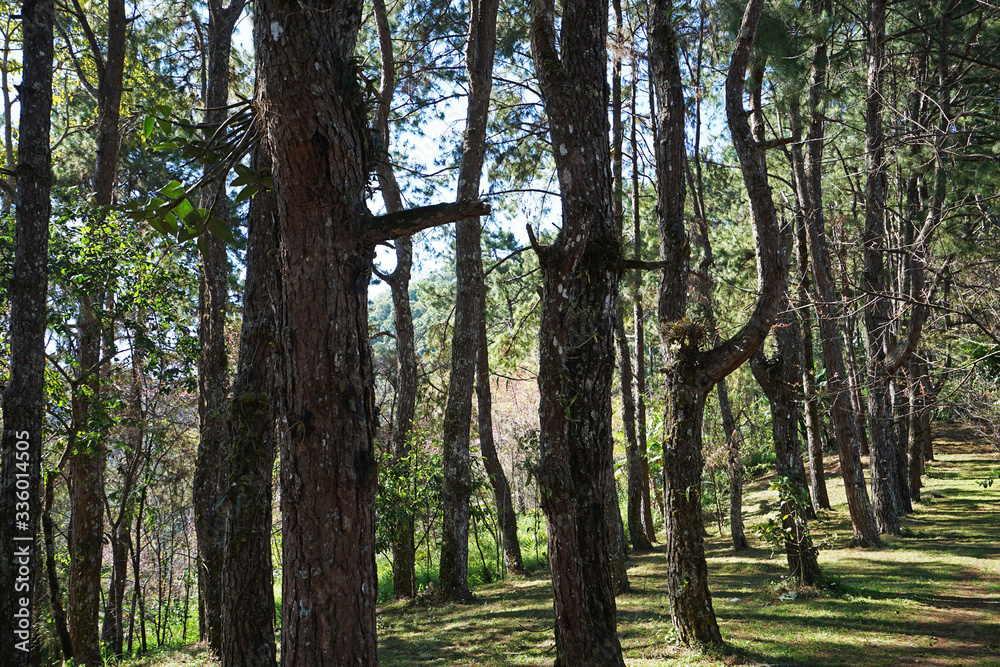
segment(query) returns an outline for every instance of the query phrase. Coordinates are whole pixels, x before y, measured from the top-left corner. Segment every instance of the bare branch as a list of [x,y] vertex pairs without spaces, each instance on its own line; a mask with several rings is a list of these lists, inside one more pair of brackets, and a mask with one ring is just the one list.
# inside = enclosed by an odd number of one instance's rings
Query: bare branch
[[426,229],[468,219],[488,215],[492,212],[489,205],[482,201],[469,202],[445,203],[407,209],[371,218],[367,223],[364,237],[367,242],[374,244],[397,238],[409,236]]

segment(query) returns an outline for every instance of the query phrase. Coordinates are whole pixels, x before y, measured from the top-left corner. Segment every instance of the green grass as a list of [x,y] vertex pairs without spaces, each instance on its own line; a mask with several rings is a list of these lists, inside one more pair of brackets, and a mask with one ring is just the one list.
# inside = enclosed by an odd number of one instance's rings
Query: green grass
[[[632,559],[630,571],[632,591],[618,597],[619,631],[628,667],[755,665],[885,667],[916,664],[943,667],[1000,667],[1000,517],[1000,484],[984,490],[979,484],[1000,459],[994,449],[973,442],[969,433],[951,426],[936,430],[937,461],[932,463],[922,491],[924,500],[903,522],[906,537],[888,537],[881,549],[848,549],[851,533],[842,487],[831,455],[828,483],[834,508],[813,523],[813,536],[832,545],[820,553],[820,565],[835,586],[826,591],[797,591],[794,600],[786,594],[784,558],[761,546],[734,555],[725,534],[706,538],[714,606],[727,647],[711,656],[679,647],[672,640],[665,580],[665,555],[660,551]],[[485,665],[551,665],[554,660],[553,617],[548,572],[539,572],[525,579],[515,579],[477,588],[475,604],[442,606],[427,598],[387,602],[378,609],[379,654],[382,667]],[[770,480],[765,479],[748,486],[745,505],[748,528],[767,516],[759,510],[762,502],[775,506],[775,494],[766,490]],[[196,663],[143,662],[143,667]],[[705,516],[711,530],[715,522]]]

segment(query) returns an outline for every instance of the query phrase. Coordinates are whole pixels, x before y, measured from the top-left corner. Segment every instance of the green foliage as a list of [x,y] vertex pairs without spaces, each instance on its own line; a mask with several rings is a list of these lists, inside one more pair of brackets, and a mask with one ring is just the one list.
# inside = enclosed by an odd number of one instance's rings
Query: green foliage
[[[777,518],[771,517],[754,527],[754,533],[763,541],[771,545],[773,551],[783,551],[788,543],[811,544],[808,525],[801,517],[802,508],[808,507],[810,502],[808,490],[788,476],[777,476],[768,489],[779,492],[779,506]],[[796,529],[791,526],[797,526],[801,534],[796,536]],[[785,524],[791,520],[791,525]]]
[[410,516],[428,526],[440,512],[443,483],[442,458],[439,453],[431,453],[426,436],[414,430],[411,434],[410,449],[406,456],[398,458],[388,453],[381,453],[379,457],[379,474],[376,501],[376,552],[390,552],[400,523]]
[[995,481],[1000,480],[1000,468],[992,470],[982,481],[978,482],[982,488],[987,489],[991,487]]
[[157,133],[164,136],[163,140],[150,146],[153,151],[169,151],[181,157],[184,169],[198,165],[203,167],[200,178],[189,186],[176,179],[171,180],[143,203],[133,200],[121,206],[120,210],[134,220],[147,222],[154,230],[181,243],[197,238],[199,248],[204,254],[206,247],[203,238],[206,230],[229,245],[238,243],[229,223],[211,214],[215,206],[214,200],[205,208],[198,208],[192,202],[201,198],[202,191],[217,180],[226,180],[231,172],[237,174],[228,187],[240,189],[233,202],[237,207],[261,190],[273,188],[273,181],[269,175],[259,175],[241,163],[257,142],[257,133],[254,127],[255,110],[248,99],[232,107],[230,115],[218,124],[177,119],[169,106],[161,104],[151,108],[143,120],[142,139],[149,142]]

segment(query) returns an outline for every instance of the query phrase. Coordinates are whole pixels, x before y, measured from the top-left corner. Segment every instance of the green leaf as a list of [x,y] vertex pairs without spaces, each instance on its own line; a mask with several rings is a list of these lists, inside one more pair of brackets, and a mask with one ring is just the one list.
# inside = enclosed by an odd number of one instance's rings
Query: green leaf
[[185,225],[178,233],[178,241],[183,243],[197,237],[201,238],[205,229],[205,224],[200,224],[198,225]]
[[251,169],[244,165],[240,163],[236,163],[233,167],[235,172],[241,177],[247,178],[251,180],[256,180],[256,176]]
[[162,218],[157,217],[149,218],[149,224],[153,229],[161,234],[166,235],[171,235],[163,221]]
[[203,260],[207,259],[208,253],[208,245],[207,240],[205,236],[199,236],[197,243],[197,246],[202,256]]
[[176,180],[172,180],[160,189],[160,192],[168,198],[172,199],[180,197],[185,194],[185,189],[181,183]]
[[156,120],[153,116],[149,115],[144,118],[143,125],[143,129],[142,133],[143,137],[148,139],[151,135],[155,127]]
[[236,244],[236,240],[228,223],[216,217],[211,217],[208,221],[207,225],[209,229],[215,237],[230,245]]
[[184,222],[187,227],[203,226],[208,216],[208,209],[200,208],[193,210],[184,217]]
[[152,146],[152,150],[161,151],[170,151],[177,150],[178,146],[176,142],[170,141],[165,141],[156,144]]
[[238,205],[254,196],[259,190],[259,186],[256,184],[249,184],[241,190],[241,191],[237,196],[234,203]]
[[173,209],[173,213],[180,219],[185,219],[194,209],[188,198],[185,198],[178,203]]
[[171,212],[163,216],[163,224],[168,229],[168,233],[172,236],[176,236],[178,231],[178,217],[172,212]]

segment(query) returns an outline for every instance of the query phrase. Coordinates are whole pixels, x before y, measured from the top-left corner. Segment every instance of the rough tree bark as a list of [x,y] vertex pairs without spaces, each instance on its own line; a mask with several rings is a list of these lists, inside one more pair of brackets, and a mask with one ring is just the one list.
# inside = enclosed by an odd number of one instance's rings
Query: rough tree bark
[[[412,268],[412,241],[408,236],[395,241],[396,266],[391,275],[379,275],[390,286],[396,335],[397,384],[397,396],[393,418],[393,456],[396,461],[404,460],[410,453],[410,435],[416,407],[417,375],[414,329],[410,302],[409,287]],[[382,142],[384,153],[377,162],[376,172],[387,212],[394,212],[403,210],[401,191],[388,158],[390,142],[389,117],[395,90],[395,61],[389,22],[384,0],[372,0],[380,51],[381,75],[376,123]],[[414,597],[416,593],[415,568],[415,520],[412,513],[400,507],[398,521],[392,537],[393,567],[393,592],[396,597]]]
[[[229,296],[228,284],[229,266],[226,242],[206,231],[199,296],[199,341],[201,349],[199,360],[199,441],[195,468],[193,498],[199,562],[199,594],[202,598],[204,612],[201,634],[216,655],[221,651],[222,595],[223,562],[226,536],[226,516],[220,504],[226,489],[227,429],[229,366],[225,333]],[[227,115],[230,72],[229,63],[233,31],[245,5],[245,0],[231,0],[227,7],[220,0],[208,0],[207,68],[205,80],[205,122],[210,125],[222,123]],[[226,215],[226,195],[223,181],[219,180],[205,187],[202,206],[211,210],[212,217],[224,219]]]
[[791,575],[803,586],[813,586],[824,582],[818,563],[817,554],[806,528],[806,519],[811,508],[806,495],[808,487],[798,436],[799,405],[802,374],[802,344],[796,316],[792,311],[790,302],[786,299],[783,303],[783,309],[772,331],[777,348],[775,358],[768,360],[760,349],[749,359],[752,373],[768,398],[772,419],[772,430],[776,456],[777,476],[786,479],[794,491],[794,496],[803,498],[801,503],[791,500],[783,500],[780,509],[782,526],[786,532],[785,551]]
[[715,384],[742,364],[763,342],[774,319],[788,269],[788,256],[781,251],[776,215],[767,180],[764,146],[753,139],[742,102],[744,80],[752,44],[763,6],[763,0],[748,1],[726,81],[726,105],[728,121],[751,204],[760,292],[752,315],[735,336],[711,349],[702,350],[705,325],[685,318],[689,255],[689,244],[684,222],[685,181],[685,110],[676,38],[671,21],[672,3],[656,0],[650,4],[651,72],[658,100],[656,154],[661,258],[665,266],[661,279],[659,299],[659,330],[664,363],[666,398],[664,446],[664,480],[667,530],[668,586],[672,622],[680,640],[686,644],[720,645],[722,641],[709,593],[704,549],[700,489],[703,462],[701,448],[702,421],[707,394]]
[[281,463],[283,568],[281,661],[283,665],[377,665],[375,607],[377,591],[374,544],[375,451],[376,416],[367,313],[367,291],[375,244],[489,211],[480,201],[424,207],[373,218],[365,206],[365,190],[374,161],[362,86],[357,80],[354,53],[364,5],[360,0],[333,0],[322,7],[274,0],[261,0],[254,6],[254,33],[262,143],[272,165],[279,246],[278,261],[281,282],[277,310],[279,364],[276,369]]
[[[697,52],[693,76],[695,89],[695,120],[693,154],[695,167],[693,173],[689,165],[685,168],[693,201],[696,234],[692,240],[701,247],[702,257],[697,269],[689,278],[689,284],[693,285],[699,308],[704,315],[713,345],[718,343],[717,325],[714,306],[714,281],[711,274],[714,258],[709,232],[700,152],[701,136],[702,61],[704,51],[705,21],[703,16],[699,24]],[[727,445],[727,469],[731,487],[729,503],[732,542],[735,552],[748,548],[742,514],[742,481],[743,470],[739,450],[743,435],[736,427],[728,392],[728,385],[724,379],[717,384],[717,394]],[[755,89],[759,108],[760,76]]]
[[946,175],[943,154],[947,144],[950,124],[950,95],[948,65],[951,17],[957,3],[950,2],[944,6],[939,25],[939,123],[935,144],[935,174],[932,198],[926,219],[908,251],[912,254],[907,259],[911,297],[915,302],[905,332],[898,342],[891,329],[890,306],[883,256],[885,252],[886,164],[882,118],[883,103],[882,94],[886,0],[868,0],[868,69],[866,107],[866,162],[867,174],[863,285],[866,292],[865,317],[868,358],[868,395],[871,453],[872,493],[879,532],[900,534],[899,517],[905,510],[910,501],[909,477],[906,473],[904,443],[900,437],[892,407],[892,391],[896,375],[916,350],[927,314],[924,278],[924,266],[929,241],[940,222],[943,202],[946,195]]
[[122,485],[119,496],[117,517],[112,521],[110,514],[110,503],[104,498],[109,514],[109,540],[111,544],[112,559],[111,574],[101,635],[101,639],[111,654],[120,660],[123,655],[124,641],[123,614],[128,563],[128,548],[131,540],[130,526],[134,511],[134,492],[143,459],[144,425],[142,370],[145,356],[139,347],[133,346],[132,357],[132,382],[129,411],[129,418],[131,422],[127,454],[121,465]]
[[542,491],[541,501],[547,520],[555,615],[556,664],[561,666],[624,665],[617,632],[612,561],[619,555],[617,499],[608,497],[613,481],[611,391],[614,368],[613,325],[616,314],[621,230],[615,227],[605,72],[608,2],[564,1],[557,49],[554,0],[532,4],[531,49],[549,124],[549,133],[562,195],[562,226],[552,246],[542,247],[531,237],[541,265],[543,286],[539,343],[539,462],[536,473]]
[[[648,447],[646,417],[646,397],[647,393],[645,350],[645,315],[641,294],[643,282],[643,271],[637,268],[633,273],[630,290],[633,305],[634,337],[634,366],[636,377],[636,409],[637,443],[643,478],[642,487],[643,523],[647,538],[652,543],[656,541],[656,530],[652,512],[650,467],[648,457]],[[635,260],[642,260],[642,242],[639,177],[639,161],[633,158],[631,177],[631,191],[633,238],[633,256]],[[636,100],[637,95],[633,94],[630,101],[631,118],[630,139],[630,149],[633,156],[638,155]],[[633,56],[632,63],[633,71],[637,71],[637,59]]]
[[863,288],[867,293],[865,305],[865,322],[868,365],[868,413],[871,457],[870,463],[872,502],[879,533],[900,534],[899,519],[902,501],[898,494],[899,483],[895,449],[898,445],[895,433],[890,396],[890,385],[895,368],[890,368],[885,362],[891,335],[890,329],[889,303],[884,297],[886,286],[883,263],[886,184],[886,162],[882,121],[882,89],[885,42],[885,0],[868,0],[867,46],[868,67],[866,101],[866,159],[867,179],[865,203],[864,256]]
[[[825,95],[828,66],[828,43],[824,37],[815,43],[809,81],[808,114],[806,137],[807,147],[805,156],[792,166],[805,222],[810,264],[816,292],[815,300],[821,343],[831,397],[831,420],[839,451],[840,463],[854,534],[852,543],[859,546],[872,546],[881,544],[866,487],[859,449],[862,438],[858,415],[852,406],[850,385],[844,359],[844,352],[839,330],[839,309],[835,295],[826,236],[822,197],[822,161],[825,142],[825,119],[822,102]],[[814,0],[811,11],[818,17],[829,8],[825,0]],[[794,134],[800,124],[794,115],[791,120]]]
[[478,405],[480,447],[488,477],[494,492],[494,497],[497,509],[505,567],[509,573],[520,575],[526,574],[517,529],[517,516],[514,510],[509,482],[500,462],[493,435],[492,408],[492,398],[489,383],[489,351],[484,318],[481,324],[477,357],[477,381],[476,390]]
[[[79,372],[73,394],[72,453],[69,460],[71,519],[69,529],[70,572],[67,618],[77,664],[95,667],[102,665],[99,626],[103,540],[103,485],[106,460],[102,435],[104,418],[101,414],[101,352],[104,314],[100,311],[107,295],[105,286],[85,288],[80,300],[78,355]],[[98,110],[96,161],[93,178],[95,208],[105,207],[112,203],[117,171],[120,109],[123,87],[127,22],[124,0],[109,0],[106,33],[106,53],[101,52],[95,41],[90,42],[97,75],[96,99]],[[78,13],[77,18],[90,33],[84,14]]]
[[727,382],[723,379],[717,383],[716,388],[723,424],[723,428],[727,441],[727,464],[731,486],[730,495],[730,512],[731,540],[734,551],[741,551],[750,548],[746,537],[742,511],[743,474],[744,470],[741,459],[740,449],[743,439],[743,434],[737,427],[732,412],[732,408],[729,398]]
[[[275,412],[273,405],[277,334],[275,315],[280,286],[276,256],[277,243],[274,195],[273,191],[261,191],[252,199],[248,216],[249,232],[243,302],[243,315],[237,371],[228,416],[228,485],[223,510],[226,522],[221,587],[220,661],[225,667],[273,667],[275,663],[273,574],[271,556],[272,482],[276,445]],[[268,171],[264,156],[258,156],[256,167],[260,175]]]
[[[440,565],[440,594],[444,600],[463,601],[471,598],[467,580],[468,561],[469,501],[472,489],[469,445],[472,410],[472,394],[478,361],[481,322],[485,321],[485,292],[480,243],[481,227],[478,217],[456,223],[456,302],[449,387],[443,422],[443,464],[444,468],[442,546]],[[466,124],[459,170],[457,200],[471,200],[478,197],[485,147],[496,40],[497,0],[473,0],[470,4],[470,17],[466,56],[469,91]]]
[[54,9],[52,0],[25,0],[21,8],[23,47],[18,153],[14,258],[10,289],[10,318],[9,339],[11,350],[10,376],[2,398],[3,427],[0,442],[2,461],[0,474],[0,591],[0,664],[12,667],[26,667],[38,659],[38,642],[31,631],[37,592],[36,579],[38,520],[41,508],[41,471],[44,407],[44,390],[47,271],[52,174],[49,139],[52,98],[53,29]]
[[860,458],[857,416],[852,406],[842,343],[839,331],[839,307],[834,293],[821,196],[820,160],[822,156],[822,133],[818,130],[818,137],[809,139],[810,149],[804,159],[797,141],[801,136],[801,121],[793,105],[790,122],[792,136],[796,141],[791,148],[793,176],[799,207],[803,213],[809,253],[809,260],[816,292],[814,297],[831,404],[830,418],[838,445],[840,465],[854,534],[851,544],[857,546],[876,546],[881,544],[864,477],[864,472]]
[[[622,417],[626,440],[627,478],[627,501],[626,522],[629,539],[633,549],[642,552],[652,550],[652,544],[644,524],[643,493],[644,485],[648,496],[648,478],[640,452],[636,428],[637,423],[636,400],[633,394],[633,380],[632,357],[624,327],[624,307],[619,296],[619,307],[615,317],[615,337],[618,350],[619,380],[622,403]],[[614,0],[615,26],[612,67],[612,148],[614,192],[613,211],[616,226],[622,229],[624,225],[624,190],[622,153],[624,138],[622,115],[622,83],[621,78],[623,39],[622,25],[623,21],[621,0]]]
[[810,302],[810,274],[805,222],[801,212],[797,212],[795,219],[795,247],[797,270],[796,290],[798,322],[802,337],[803,359],[802,369],[803,413],[806,430],[806,446],[809,462],[810,493],[815,513],[822,509],[831,509],[826,483],[823,456],[823,443],[819,412],[819,397],[816,391],[813,345],[812,319],[807,309]]

